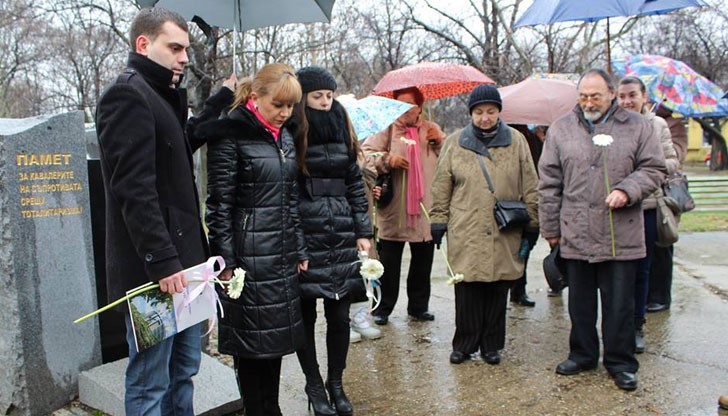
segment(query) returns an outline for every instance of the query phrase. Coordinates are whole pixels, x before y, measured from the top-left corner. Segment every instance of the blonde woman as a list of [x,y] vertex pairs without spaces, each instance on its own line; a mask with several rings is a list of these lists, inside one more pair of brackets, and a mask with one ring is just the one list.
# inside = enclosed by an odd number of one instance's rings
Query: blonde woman
[[298,194],[297,179],[298,170],[293,136],[287,124],[294,106],[302,98],[301,88],[292,69],[287,65],[275,63],[264,66],[253,78],[242,81],[236,92],[235,100],[227,118],[200,125],[197,133],[208,139],[208,193],[206,218],[212,255],[222,255],[228,268],[221,273],[222,280],[230,279],[234,269],[239,267],[247,271],[244,290],[238,300],[220,294],[225,314],[219,321],[219,352],[233,356],[239,387],[247,415],[279,415],[278,394],[282,356],[292,353],[305,344],[298,279],[300,272],[307,269],[308,260],[297,207]]

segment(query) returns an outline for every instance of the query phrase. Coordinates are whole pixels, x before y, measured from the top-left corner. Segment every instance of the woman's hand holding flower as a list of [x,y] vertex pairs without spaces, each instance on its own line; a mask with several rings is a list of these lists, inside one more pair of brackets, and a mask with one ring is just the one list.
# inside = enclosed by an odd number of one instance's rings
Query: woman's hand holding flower
[[389,162],[390,168],[407,170],[409,167],[409,161],[405,157],[397,155],[390,154],[389,157]]
[[368,252],[369,251],[371,247],[371,243],[369,239],[367,238],[360,238],[358,239],[357,240],[357,251],[361,252],[362,251]]
[[233,275],[233,268],[225,268],[218,276],[219,280],[223,281],[227,281],[231,279]]

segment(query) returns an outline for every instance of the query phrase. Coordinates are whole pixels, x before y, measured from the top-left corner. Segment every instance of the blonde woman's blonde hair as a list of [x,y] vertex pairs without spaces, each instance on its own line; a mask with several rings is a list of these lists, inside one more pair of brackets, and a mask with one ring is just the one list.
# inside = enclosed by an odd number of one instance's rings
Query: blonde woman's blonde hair
[[254,91],[258,97],[270,96],[274,99],[281,102],[294,104],[300,101],[302,97],[302,92],[301,87],[296,77],[293,68],[286,64],[280,63],[272,63],[264,66],[257,72],[253,78],[246,78],[240,82],[236,91],[234,100],[231,111],[246,103]]

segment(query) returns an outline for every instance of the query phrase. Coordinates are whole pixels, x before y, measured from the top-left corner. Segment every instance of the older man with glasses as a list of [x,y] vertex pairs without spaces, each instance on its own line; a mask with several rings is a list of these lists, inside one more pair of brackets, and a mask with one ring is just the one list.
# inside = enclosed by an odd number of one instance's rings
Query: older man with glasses
[[561,256],[565,262],[569,284],[569,313],[572,325],[570,336],[570,352],[568,358],[556,367],[556,373],[568,376],[596,368],[599,360],[599,340],[596,326],[598,314],[597,292],[601,296],[604,354],[603,363],[619,388],[633,391],[637,386],[636,373],[639,367],[635,354],[634,300],[635,278],[639,260],[645,257],[645,248],[641,200],[658,188],[666,173],[664,156],[651,124],[639,114],[619,107],[615,99],[616,85],[610,75],[599,69],[590,69],[583,74],[578,84],[579,100],[573,111],[553,123],[548,131],[539,165],[539,217],[541,233],[551,246],[559,244]]

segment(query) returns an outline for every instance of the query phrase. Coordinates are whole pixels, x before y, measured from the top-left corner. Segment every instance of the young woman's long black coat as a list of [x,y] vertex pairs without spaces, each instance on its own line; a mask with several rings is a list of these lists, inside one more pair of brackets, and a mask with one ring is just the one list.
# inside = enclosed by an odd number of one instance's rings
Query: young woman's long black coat
[[[301,273],[301,289],[303,298],[322,298],[339,299],[347,295],[359,300],[364,297],[364,287],[359,271],[356,240],[360,238],[372,238],[372,228],[368,213],[368,205],[361,174],[355,154],[351,147],[345,116],[340,104],[334,100],[333,108],[329,111],[306,109],[309,124],[308,145],[305,158],[308,176],[301,174],[299,178],[301,193],[299,200],[299,209],[310,261],[308,271]],[[341,195],[321,195],[320,190],[316,190],[316,183],[327,183],[329,179],[345,181],[345,193]]]
[[212,255],[222,255],[228,267],[240,267],[247,271],[244,289],[240,298],[234,300],[221,293],[224,314],[219,323],[219,352],[247,358],[274,358],[291,353],[302,347],[304,342],[297,268],[297,264],[307,258],[297,207],[298,190],[296,180],[298,170],[292,136],[287,128],[283,129],[277,142],[248,109],[241,107],[232,112],[229,118],[203,124],[198,130],[198,136],[208,137],[208,193],[206,218]]

